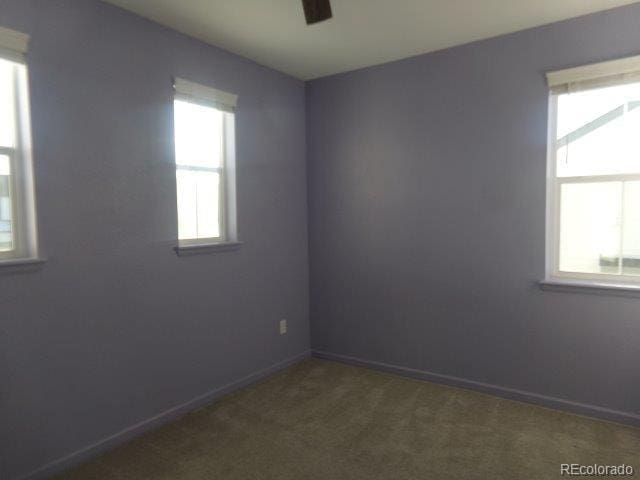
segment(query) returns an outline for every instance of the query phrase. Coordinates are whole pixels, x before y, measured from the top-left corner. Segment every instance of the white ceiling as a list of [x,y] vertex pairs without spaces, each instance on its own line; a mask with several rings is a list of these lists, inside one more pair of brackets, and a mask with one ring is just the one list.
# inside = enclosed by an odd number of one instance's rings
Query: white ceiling
[[305,24],[301,0],[105,0],[111,3],[184,33],[278,70],[306,80],[424,53],[636,2],[638,0],[332,0],[334,19],[311,26]]

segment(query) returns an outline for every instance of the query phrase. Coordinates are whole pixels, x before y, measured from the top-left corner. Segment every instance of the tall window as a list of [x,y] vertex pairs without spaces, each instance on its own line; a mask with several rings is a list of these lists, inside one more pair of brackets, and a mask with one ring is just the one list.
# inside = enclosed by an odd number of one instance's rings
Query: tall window
[[188,246],[224,243],[236,240],[235,235],[234,129],[236,96],[217,90],[180,79],[175,79],[174,117],[178,226],[179,246]]
[[548,277],[616,283],[629,283],[640,282],[640,74],[640,59],[631,58],[547,74],[551,88],[548,203]]
[[28,36],[17,32],[0,27],[0,262],[35,258],[37,254],[33,184],[31,166],[30,126],[29,115],[28,88],[26,65],[24,56],[27,50]]

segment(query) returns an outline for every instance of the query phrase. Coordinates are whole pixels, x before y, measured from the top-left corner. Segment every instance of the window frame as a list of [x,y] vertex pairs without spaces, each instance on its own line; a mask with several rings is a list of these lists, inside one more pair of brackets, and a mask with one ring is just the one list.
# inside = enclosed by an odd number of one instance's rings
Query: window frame
[[[179,213],[177,201],[177,175],[180,170],[187,171],[215,172],[219,174],[218,203],[219,236],[181,239],[178,227],[176,253],[180,256],[188,252],[193,252],[199,249],[204,253],[211,251],[217,247],[221,250],[232,249],[242,244],[237,240],[236,218],[235,175],[235,129],[236,115],[235,108],[238,96],[232,94],[201,85],[175,77],[173,102],[174,120],[174,163],[176,175],[176,218],[179,223]],[[210,167],[179,165],[177,161],[175,145],[175,105],[177,101],[189,103],[217,110],[222,116],[222,126],[220,147],[221,151],[220,165],[216,167]]]
[[[617,182],[622,184],[621,194],[624,202],[625,182],[630,181],[640,181],[640,173],[634,174],[592,175],[558,177],[557,172],[557,135],[558,101],[559,96],[565,92],[551,90],[549,94],[548,113],[547,169],[546,192],[547,201],[546,222],[546,277],[545,282],[569,282],[573,281],[588,285],[601,286],[640,287],[640,276],[604,273],[570,272],[560,270],[560,241],[562,201],[561,190],[564,184]],[[633,77],[626,81],[618,81],[617,84],[632,83],[639,82],[639,78]],[[624,217],[621,217],[621,236],[624,230]],[[623,259],[621,254],[618,268],[621,272]],[[577,67],[582,70],[589,67]],[[603,81],[603,86],[607,86]]]
[[20,220],[21,212],[17,183],[17,167],[16,156],[18,158],[17,149],[8,147],[0,146],[0,155],[8,157],[10,173],[8,186],[9,192],[9,196],[11,207],[11,234],[12,250],[0,251],[0,262],[22,257],[21,252],[23,243],[22,240]]
[[[226,226],[227,208],[226,186],[227,148],[226,134],[228,121],[233,121],[228,118],[229,112],[220,111],[223,116],[222,124],[221,153],[220,165],[217,167],[207,167],[180,165],[176,162],[176,176],[179,170],[188,171],[206,172],[219,173],[218,203],[219,237],[200,237],[193,239],[180,239],[178,230],[178,241],[180,246],[189,246],[207,244],[213,244],[225,242],[228,238]],[[176,101],[189,102],[177,96],[174,99],[174,106]]]
[[[9,196],[11,204],[11,222],[12,250],[0,251],[0,265],[14,265],[20,263],[31,263],[35,260],[39,260],[37,227],[35,201],[35,191],[31,153],[31,130],[28,74],[28,67],[22,55],[0,49],[0,60],[8,62],[12,65],[13,100],[14,104],[14,146],[0,146],[0,155],[8,156],[10,169],[9,182]],[[10,32],[16,38],[23,38],[28,42],[28,36],[15,32]],[[0,29],[0,37],[7,34],[7,29]]]

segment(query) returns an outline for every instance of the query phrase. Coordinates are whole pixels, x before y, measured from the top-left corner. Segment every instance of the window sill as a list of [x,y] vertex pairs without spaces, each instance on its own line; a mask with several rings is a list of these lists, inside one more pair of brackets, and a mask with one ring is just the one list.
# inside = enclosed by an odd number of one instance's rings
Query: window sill
[[14,259],[0,260],[0,275],[19,273],[30,273],[41,270],[46,260],[41,258],[21,258],[19,259]]
[[229,241],[227,242],[223,242],[207,244],[198,244],[173,247],[178,257],[183,257],[196,255],[230,251],[234,251],[239,249],[243,243],[235,241]]
[[640,284],[636,285],[628,284],[619,284],[608,282],[569,280],[548,279],[539,282],[540,288],[545,291],[572,293],[580,293],[621,296],[640,297]]

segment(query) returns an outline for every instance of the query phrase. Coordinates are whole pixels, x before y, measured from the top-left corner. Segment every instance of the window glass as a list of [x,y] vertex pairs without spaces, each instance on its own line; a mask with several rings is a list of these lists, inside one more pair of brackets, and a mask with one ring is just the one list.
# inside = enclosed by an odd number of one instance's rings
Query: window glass
[[222,148],[222,134],[223,112],[213,108],[177,100],[175,104],[175,129],[176,161],[177,165],[217,168],[221,166]]
[[561,185],[560,237],[560,271],[567,272],[598,273],[618,273],[617,259],[620,243],[621,182],[608,182],[604,183],[573,183]]
[[630,84],[561,95],[558,98],[557,145],[556,164],[558,177],[640,173],[640,88],[640,83]]
[[623,253],[622,268],[622,274],[627,275],[640,275],[640,181],[631,181],[625,183],[624,195],[623,218],[623,236],[622,249]]
[[223,237],[222,213],[223,209],[222,185],[224,145],[224,112],[217,109],[183,101],[175,100],[175,109],[176,181],[177,185],[178,233],[180,240],[218,239]]
[[12,205],[10,187],[10,160],[8,156],[4,155],[0,155],[0,251],[9,251],[13,249]]
[[28,107],[28,75],[25,57],[28,36],[19,32],[9,31],[2,29],[2,38],[7,33],[11,40],[8,44],[2,41],[4,49],[0,49],[0,262],[38,258],[38,248],[32,162],[32,147],[30,143],[30,113]]
[[555,175],[551,190],[554,222],[551,228],[554,232],[555,272],[564,275],[573,273],[582,278],[606,278],[621,277],[620,281],[640,279],[640,82],[557,95],[557,133],[555,137]]
[[15,64],[4,60],[0,59],[0,147],[8,147],[13,148],[15,145],[15,125],[16,121],[15,116],[15,90],[14,86],[15,70]]
[[220,185],[219,174],[215,172],[182,170],[177,169],[177,187],[179,222],[179,239],[216,238],[220,236],[219,200],[220,194],[219,189]]

